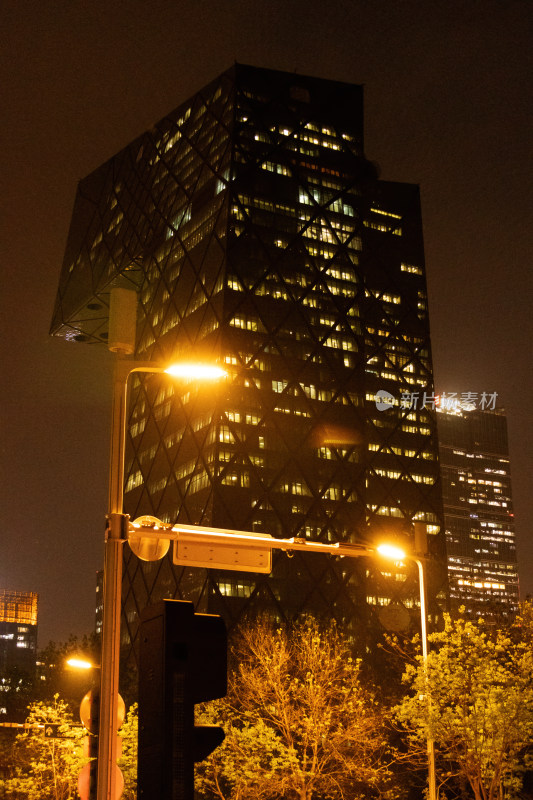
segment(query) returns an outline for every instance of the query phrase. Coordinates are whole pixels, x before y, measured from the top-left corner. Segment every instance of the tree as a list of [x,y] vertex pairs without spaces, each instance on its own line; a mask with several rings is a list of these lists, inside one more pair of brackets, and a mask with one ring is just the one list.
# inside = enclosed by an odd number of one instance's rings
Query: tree
[[403,678],[412,692],[397,706],[396,715],[408,734],[411,759],[421,758],[428,736],[435,741],[438,769],[441,785],[469,786],[476,800],[500,800],[516,796],[521,786],[521,777],[528,764],[528,748],[533,736],[533,654],[530,641],[516,633],[486,630],[482,620],[470,621],[446,616],[444,630],[429,637],[432,647],[427,660],[427,671],[420,655],[417,665],[408,665]]
[[123,775],[124,781],[124,788],[122,796],[122,800],[136,800],[137,794],[137,771],[138,749],[138,706],[135,702],[129,709],[119,731],[121,742],[122,753],[118,763]]
[[[6,800],[68,800],[78,796],[76,791],[78,779],[81,770],[88,760],[84,754],[83,740],[87,734],[80,724],[73,721],[67,703],[56,695],[51,703],[37,702],[30,705],[26,722],[31,728],[16,737],[14,746],[7,752],[7,742],[3,744],[4,762],[11,777],[0,784]],[[122,742],[122,754],[118,763],[124,778],[123,800],[137,800],[137,754],[138,714],[137,703],[129,708],[120,730]],[[46,726],[57,725],[59,738],[46,738],[44,733]]]
[[197,766],[195,785],[201,796],[235,800],[243,800],[254,797],[260,800],[273,796],[279,783],[279,773],[289,761],[290,756],[278,734],[261,719],[254,720],[241,715],[236,720],[229,704],[223,700],[208,704],[197,717],[201,724],[223,725],[226,735],[224,743],[204,762]]
[[223,722],[226,733],[226,740],[197,770],[197,787],[203,795],[224,800],[250,800],[254,798],[285,798],[289,800],[310,800],[314,798],[356,798],[383,791],[389,776],[383,715],[370,692],[363,688],[360,681],[359,664],[352,659],[347,642],[333,625],[325,631],[315,621],[307,621],[289,634],[282,629],[274,630],[266,622],[245,630],[234,651],[237,663],[230,676],[228,698],[208,705],[201,718],[202,723]]
[[[51,703],[36,702],[30,705],[26,722],[31,727],[16,737],[11,758],[11,777],[1,783],[6,799],[13,800],[69,800],[76,796],[76,788],[80,770],[87,760],[82,753],[83,728],[74,724],[66,703],[56,695]],[[61,738],[46,738],[45,729],[58,724],[57,734]]]

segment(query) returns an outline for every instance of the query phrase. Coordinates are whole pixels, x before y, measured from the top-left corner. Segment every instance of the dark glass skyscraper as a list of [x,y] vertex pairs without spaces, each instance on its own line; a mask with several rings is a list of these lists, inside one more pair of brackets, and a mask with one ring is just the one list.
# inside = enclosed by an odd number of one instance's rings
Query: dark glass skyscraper
[[519,588],[506,419],[502,410],[482,410],[457,404],[438,413],[438,422],[451,606],[454,612],[464,605],[467,614],[499,619],[512,616],[518,608]]
[[[178,521],[326,541],[373,541],[386,534],[410,537],[414,520],[426,522],[434,565],[430,606],[435,613],[446,583],[435,415],[431,410],[401,408],[401,390],[432,392],[432,371],[419,194],[417,186],[381,181],[363,151],[362,87],[236,64],[80,183],[51,331],[72,340],[106,342],[109,288],[122,284],[139,292],[137,358],[164,361],[200,356],[216,360],[227,368],[230,377],[216,389],[162,382],[160,375],[133,381],[124,505],[133,518],[147,513],[168,522]],[[194,599],[197,608],[223,614],[229,624],[260,611],[288,619],[306,611],[334,617],[350,630],[362,630],[390,604],[416,619],[417,576],[408,565],[386,566],[373,559],[335,560],[327,556],[277,555],[271,576],[178,567],[169,556],[158,563],[143,563],[127,552],[124,585],[124,643],[135,640],[139,612],[148,602],[171,596]]]

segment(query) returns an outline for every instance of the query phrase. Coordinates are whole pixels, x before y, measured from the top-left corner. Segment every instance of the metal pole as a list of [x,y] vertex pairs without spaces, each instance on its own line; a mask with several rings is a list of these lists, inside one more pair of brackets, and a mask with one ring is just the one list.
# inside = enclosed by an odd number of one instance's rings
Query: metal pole
[[108,520],[106,532],[104,560],[102,640],[101,645],[101,666],[99,744],[97,790],[97,800],[117,800],[116,783],[119,664],[122,570],[122,549],[125,539],[127,518],[123,514],[123,489],[126,416],[127,380],[131,364],[117,357],[114,370],[109,483]]
[[[427,670],[428,654],[427,611],[427,592],[425,568],[425,559],[415,556],[411,556],[417,563],[419,574],[420,603],[421,633],[423,664],[424,673],[426,685],[426,695],[428,706],[428,713],[430,710],[430,702]],[[428,729],[427,739],[428,773],[429,800],[437,800],[435,755],[435,743]]]
[[124,459],[125,451],[127,401],[127,383],[129,375],[134,372],[161,373],[165,370],[156,363],[124,360],[119,352],[115,361],[113,381],[108,510],[104,557],[103,602],[101,661],[99,744],[97,790],[97,800],[116,800],[121,795],[117,791],[117,739],[118,717],[120,637],[122,571],[123,544],[127,539],[129,517],[123,511]]

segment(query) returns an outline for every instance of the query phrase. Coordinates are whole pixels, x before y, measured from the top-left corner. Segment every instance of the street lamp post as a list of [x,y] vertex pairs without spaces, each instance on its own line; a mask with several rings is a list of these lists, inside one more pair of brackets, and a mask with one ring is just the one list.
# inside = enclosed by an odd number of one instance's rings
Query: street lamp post
[[[406,553],[403,549],[387,544],[374,547],[368,545],[339,543],[329,544],[309,541],[303,538],[275,539],[266,534],[258,535],[235,531],[217,531],[212,529],[177,525],[162,531],[157,535],[177,540],[178,548],[173,559],[175,563],[254,571],[270,572],[271,566],[265,557],[270,549],[295,550],[326,553],[353,558],[378,554],[386,558],[401,561],[409,558],[417,564],[419,576],[420,614],[423,664],[427,683],[427,666],[428,656],[426,555],[427,545],[426,525],[415,521],[415,553]],[[428,730],[427,741],[429,800],[437,800],[434,740]],[[265,567],[258,568],[256,559],[252,561],[243,555],[250,550],[254,550],[262,554]],[[130,536],[141,536],[141,532],[130,527]],[[228,548],[232,550],[228,559]]]
[[414,522],[415,540],[415,554],[411,556],[418,566],[419,576],[421,624],[422,655],[423,659],[424,676],[426,685],[426,696],[428,707],[428,724],[427,743],[429,800],[437,800],[435,744],[429,725],[431,724],[431,701],[429,693],[428,676],[428,644],[427,621],[428,617],[427,608],[427,575],[426,571],[427,561],[427,528],[422,522]]
[[[424,673],[426,684],[428,710],[430,710],[430,700],[428,692],[428,677],[427,673],[428,661],[428,644],[427,621],[427,590],[425,564],[425,559],[416,555],[410,556],[417,563],[419,574],[420,600],[421,630],[422,652]],[[428,728],[427,741],[429,800],[437,800],[436,775],[435,752],[435,742]]]
[[[268,534],[177,524],[168,526],[152,517],[150,526],[143,525],[142,518],[128,525],[128,536],[133,541],[141,539],[170,540],[175,542],[174,563],[180,565],[269,573],[272,568],[270,554],[273,549],[279,549],[287,552],[298,551],[321,553],[351,558],[380,555],[386,558],[400,561],[411,559],[417,564],[419,575],[420,613],[423,663],[427,682],[428,638],[427,627],[426,528],[423,523],[415,522],[415,553],[407,553],[398,547],[386,544],[375,547],[363,544],[314,542],[303,538],[277,539]],[[428,730],[427,743],[429,800],[437,800],[434,740]]]
[[[103,608],[102,630],[98,773],[97,784],[97,800],[116,800],[117,736],[119,665],[122,569],[122,554],[127,519],[123,512],[124,457],[127,407],[127,386],[129,375],[135,371],[145,371],[149,365],[140,365],[117,357],[114,366],[109,481],[108,513],[104,555]],[[160,371],[157,367],[151,366],[154,372]]]
[[117,739],[121,600],[122,570],[122,555],[123,545],[128,536],[128,517],[123,510],[124,461],[125,448],[128,378],[133,373],[165,373],[177,377],[216,379],[226,374],[222,369],[205,365],[179,364],[166,368],[150,362],[134,362],[117,356],[114,369],[111,434],[108,512],[105,541],[104,564],[100,700],[99,743],[97,793],[97,800],[117,800],[119,794],[116,783],[117,771]]
[[[425,554],[427,549],[427,538],[426,527],[424,523],[414,522],[415,540],[415,553],[406,554],[403,550],[387,545],[383,545],[377,548],[380,553],[392,558],[397,557],[400,561],[408,557],[417,564],[419,577],[420,613],[422,656],[428,706],[430,710],[430,703],[428,691],[428,677],[427,673],[428,659],[428,638],[427,623],[428,619],[427,606],[427,583],[426,568],[427,558]],[[435,752],[435,743],[428,729],[427,740],[428,774],[428,800],[437,800]]]

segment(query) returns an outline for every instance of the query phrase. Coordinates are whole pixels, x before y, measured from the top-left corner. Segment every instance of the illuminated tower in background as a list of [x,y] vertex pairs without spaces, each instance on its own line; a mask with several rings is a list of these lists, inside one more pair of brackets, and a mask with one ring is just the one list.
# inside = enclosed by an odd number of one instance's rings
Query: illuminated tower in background
[[34,681],[36,668],[37,640],[38,593],[0,589],[0,721],[7,718],[10,722],[19,717],[24,718],[21,714],[22,710],[20,706],[19,693],[23,694]]
[[455,405],[449,409],[439,409],[438,424],[451,608],[455,612],[463,605],[469,615],[500,619],[513,615],[518,608],[519,588],[506,419],[503,410],[483,410]]
[[[363,151],[362,87],[240,65],[235,65],[82,181],[78,190],[51,332],[76,341],[106,342],[109,288],[120,285],[136,289],[139,295],[137,358],[169,361],[194,355],[214,359],[225,366],[230,376],[219,388],[172,384],[153,376],[132,381],[125,505],[132,519],[147,513],[167,522],[178,521],[326,541],[373,541],[384,535],[411,536],[414,520],[426,522],[434,563],[430,607],[435,615],[446,584],[435,413],[402,408],[401,391],[432,391],[433,383],[419,194],[417,186],[381,181]],[[173,565],[170,553],[162,562],[143,563],[127,551],[123,586],[124,646],[135,641],[139,613],[146,604],[165,598],[193,599],[198,610],[221,613],[230,625],[261,611],[283,619],[309,612],[336,618],[351,632],[367,630],[369,621],[417,617],[418,578],[410,566],[385,567],[375,560],[341,561],[325,556],[277,555],[271,576],[186,568]],[[393,399],[382,411],[375,397],[380,389]]]

